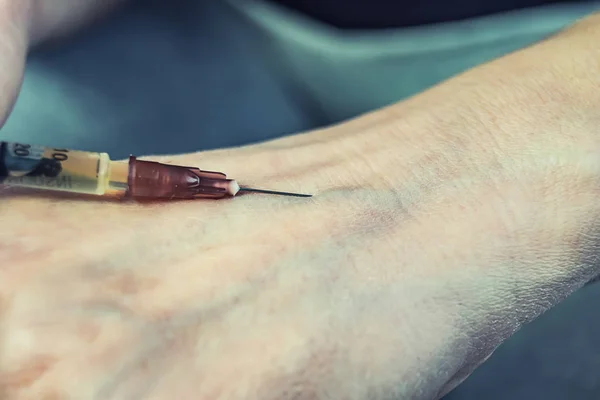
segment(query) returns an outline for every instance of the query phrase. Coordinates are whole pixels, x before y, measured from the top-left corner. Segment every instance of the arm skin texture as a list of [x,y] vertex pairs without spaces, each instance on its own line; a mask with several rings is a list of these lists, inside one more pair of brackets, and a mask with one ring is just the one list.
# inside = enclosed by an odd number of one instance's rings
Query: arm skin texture
[[250,185],[318,194],[309,200],[249,195],[227,201],[131,204],[28,194],[11,190],[0,191],[0,399],[245,399],[276,400],[297,399],[436,399],[466,377],[505,339],[598,274],[600,151],[600,18],[594,15],[546,41],[474,69],[406,101],[330,128],[247,147],[169,157],[169,161],[225,171]]

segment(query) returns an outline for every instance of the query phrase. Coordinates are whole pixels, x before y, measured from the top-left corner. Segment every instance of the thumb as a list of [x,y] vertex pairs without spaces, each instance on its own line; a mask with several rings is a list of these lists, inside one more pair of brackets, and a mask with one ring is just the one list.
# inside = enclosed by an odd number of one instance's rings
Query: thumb
[[27,50],[27,19],[29,10],[26,2],[18,0],[0,0],[0,128],[4,124],[15,102],[22,80]]

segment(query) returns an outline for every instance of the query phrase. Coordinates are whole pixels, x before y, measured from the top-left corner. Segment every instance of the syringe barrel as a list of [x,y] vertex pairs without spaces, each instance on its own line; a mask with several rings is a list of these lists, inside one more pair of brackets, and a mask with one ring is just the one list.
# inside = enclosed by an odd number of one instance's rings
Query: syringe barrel
[[133,156],[126,162],[112,162],[107,153],[100,153],[45,147],[27,144],[8,142],[0,142],[0,185],[21,187],[95,195],[110,195],[123,198],[146,199],[185,199],[208,198],[216,199],[235,195],[240,188],[235,181],[228,179],[225,174],[219,172],[203,171],[195,167],[165,164],[151,161],[138,160]]
[[109,192],[124,193],[127,189],[127,164],[118,165],[119,163],[111,162],[108,154],[47,147],[11,142],[0,142],[0,184],[7,186],[25,187],[48,190],[98,195],[103,195]]

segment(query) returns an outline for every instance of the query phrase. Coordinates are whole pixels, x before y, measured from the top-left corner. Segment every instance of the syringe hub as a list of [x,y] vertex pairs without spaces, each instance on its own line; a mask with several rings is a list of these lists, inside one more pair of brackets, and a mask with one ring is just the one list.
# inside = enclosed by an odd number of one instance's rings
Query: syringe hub
[[234,180],[227,179],[226,174],[219,172],[203,171],[195,167],[190,167],[165,164],[157,162],[137,160],[135,156],[130,156],[129,161],[128,188],[127,195],[133,198],[165,199],[221,198],[227,196],[234,196],[240,188]]

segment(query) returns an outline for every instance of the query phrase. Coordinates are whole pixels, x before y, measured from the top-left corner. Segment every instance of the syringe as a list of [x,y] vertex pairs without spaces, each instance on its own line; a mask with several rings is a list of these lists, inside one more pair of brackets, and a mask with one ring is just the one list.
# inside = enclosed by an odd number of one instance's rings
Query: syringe
[[236,181],[227,178],[226,174],[220,172],[204,171],[194,167],[167,164],[151,161],[138,160],[132,155],[127,162],[111,161],[108,154],[46,147],[12,142],[0,142],[0,185],[96,195],[105,195],[125,198],[150,199],[182,199],[211,198],[216,199],[235,195],[242,191],[301,197],[312,197],[309,195],[240,187]]

